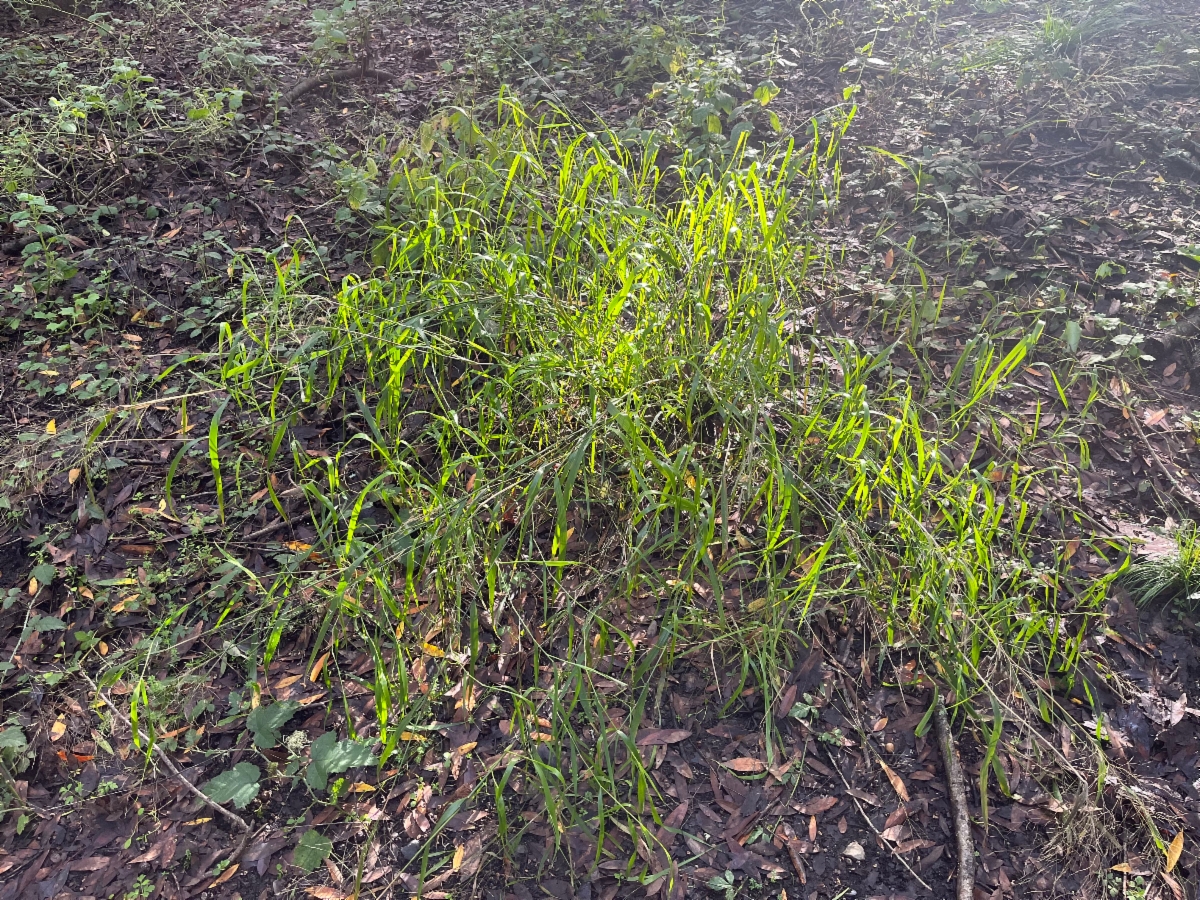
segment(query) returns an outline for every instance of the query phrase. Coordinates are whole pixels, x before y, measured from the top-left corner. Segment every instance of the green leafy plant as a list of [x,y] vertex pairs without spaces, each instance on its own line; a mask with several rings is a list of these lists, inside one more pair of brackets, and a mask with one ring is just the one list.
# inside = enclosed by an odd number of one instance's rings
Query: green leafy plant
[[314,871],[332,854],[333,845],[330,839],[314,829],[310,829],[301,836],[294,851],[293,860],[295,864],[308,874]]
[[758,130],[759,139],[777,135],[783,128],[777,113],[766,108],[781,90],[769,77],[752,86],[746,79],[744,65],[733,52],[722,52],[708,58],[680,51],[669,65],[670,80],[656,84],[649,96],[650,101],[661,100],[672,140],[693,159],[718,162],[732,158]]
[[255,746],[264,749],[274,748],[278,743],[280,730],[287,722],[298,708],[299,704],[293,701],[283,701],[270,704],[263,704],[252,710],[247,717],[246,722],[247,729],[253,734]]
[[1195,523],[1185,523],[1173,534],[1175,549],[1156,553],[1134,563],[1125,579],[1127,587],[1140,603],[1174,602],[1188,609],[1200,608],[1200,527]]
[[204,784],[201,788],[207,796],[216,803],[224,803],[231,802],[239,809],[243,808],[258,795],[260,788],[259,780],[261,773],[257,766],[247,762],[241,762],[229,770],[218,775]]
[[343,772],[351,768],[373,764],[376,760],[371,743],[351,739],[339,740],[334,732],[325,732],[310,745],[310,762],[306,771],[306,781],[313,789],[322,790],[326,788],[329,775]]
[[733,900],[736,894],[736,887],[732,871],[726,870],[723,874],[714,876],[706,884],[711,890],[723,893],[726,900]]

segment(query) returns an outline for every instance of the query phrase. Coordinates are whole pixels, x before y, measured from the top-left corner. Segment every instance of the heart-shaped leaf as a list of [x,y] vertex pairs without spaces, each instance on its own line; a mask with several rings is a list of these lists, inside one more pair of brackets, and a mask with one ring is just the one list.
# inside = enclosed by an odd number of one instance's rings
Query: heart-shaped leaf
[[256,797],[259,791],[260,771],[257,766],[247,762],[241,762],[231,769],[218,775],[202,786],[202,790],[210,799],[219,804],[231,802],[239,809],[243,808]]

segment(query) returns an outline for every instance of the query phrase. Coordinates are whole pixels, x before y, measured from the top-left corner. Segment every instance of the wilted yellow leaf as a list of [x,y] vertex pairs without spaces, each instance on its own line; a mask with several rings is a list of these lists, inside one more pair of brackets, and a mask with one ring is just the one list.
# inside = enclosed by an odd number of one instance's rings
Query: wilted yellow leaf
[[315,663],[309,675],[310,682],[316,682],[322,671],[331,652],[327,651]]
[[56,434],[56,419],[51,419],[46,426],[46,432],[52,435]]
[[288,549],[294,552],[303,552],[311,549],[312,545],[301,541],[292,541],[284,542],[283,546]]
[[445,656],[445,652],[440,648],[430,643],[426,642],[422,644],[422,648],[425,653],[435,658],[441,658]]
[[64,717],[60,715],[51,728],[50,735],[52,741],[58,741],[66,734],[66,725]]
[[427,740],[425,736],[408,731],[403,731],[400,735],[400,740],[405,741],[423,742]]
[[209,889],[224,883],[233,877],[239,869],[239,864],[235,863],[228,868],[209,885]]
[[80,476],[81,472],[81,468],[73,468],[69,470],[68,476],[69,484],[73,486]]
[[212,817],[200,817],[183,823],[184,826],[197,826],[212,821]]
[[1170,873],[1178,862],[1183,850],[1184,840],[1184,834],[1182,830],[1175,835],[1166,851],[1166,859],[1165,872]]
[[461,866],[465,852],[465,845],[458,845],[455,850],[452,863],[452,871],[458,872]]
[[28,592],[30,596],[34,596],[37,594],[40,587],[38,580],[35,578],[30,578],[28,586]]
[[351,785],[349,789],[351,793],[363,793],[374,792],[377,788],[374,786],[364,782],[356,782]]

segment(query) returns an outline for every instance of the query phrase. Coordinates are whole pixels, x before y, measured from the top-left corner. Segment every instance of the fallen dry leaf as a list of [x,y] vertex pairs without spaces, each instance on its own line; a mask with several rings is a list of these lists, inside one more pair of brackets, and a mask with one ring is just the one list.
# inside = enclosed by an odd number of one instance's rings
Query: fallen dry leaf
[[315,663],[309,675],[310,682],[315,682],[320,675],[330,655],[330,651],[326,651]]
[[907,802],[910,800],[906,785],[899,775],[886,763],[881,760],[880,764],[885,774],[893,788],[902,801]]
[[799,813],[812,816],[819,815],[834,807],[838,802],[837,798],[829,795],[825,795],[816,798],[812,798],[796,808]]
[[483,838],[479,834],[467,841],[463,848],[463,854],[458,871],[462,880],[473,878],[478,872],[481,866],[483,855]]
[[232,878],[240,868],[239,864],[234,863],[213,881],[209,886],[210,890],[215,887],[226,882]]
[[691,737],[691,731],[684,729],[651,729],[639,731],[635,744],[640,747],[656,745],[666,745],[680,742]]
[[1178,862],[1183,850],[1184,842],[1184,834],[1182,830],[1175,835],[1166,851],[1166,862],[1164,871],[1169,874]]
[[765,764],[760,760],[749,757],[738,757],[723,763],[724,766],[738,773],[749,774],[759,773],[765,771]]
[[64,717],[60,715],[50,729],[50,735],[51,741],[58,741],[66,734],[66,725]]
[[334,888],[326,886],[315,886],[307,888],[306,893],[310,896],[322,900],[346,900],[347,895],[340,891]]

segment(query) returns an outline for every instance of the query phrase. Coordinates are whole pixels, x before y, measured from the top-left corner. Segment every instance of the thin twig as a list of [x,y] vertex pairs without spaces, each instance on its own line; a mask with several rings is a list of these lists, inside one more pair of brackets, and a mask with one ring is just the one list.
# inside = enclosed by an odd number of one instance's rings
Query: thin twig
[[249,541],[263,537],[283,528],[288,524],[286,520],[280,519],[272,523],[245,536],[240,540]]
[[[933,890],[898,852],[892,843],[883,838],[882,834],[872,821],[857,798],[850,793],[846,794],[852,799],[862,818],[880,842],[889,849],[892,854],[909,872],[924,889],[932,894]],[[825,751],[833,769],[837,772],[848,792],[852,788],[829,750],[825,747]]]
[[397,77],[390,73],[375,69],[364,69],[359,65],[354,65],[332,70],[302,80],[281,94],[280,101],[280,106],[289,106],[303,95],[325,84],[359,78],[370,78],[383,81],[393,81]]
[[950,728],[944,703],[939,691],[935,690],[934,720],[943,758],[958,855],[957,900],[972,900],[974,891],[975,855],[973,840],[971,835],[967,799],[963,772]]
[[[159,742],[144,738],[158,757],[173,775],[178,778],[187,789],[211,809],[225,817],[237,826],[245,834],[231,858],[239,856],[248,841],[251,831],[249,824],[239,816],[212,800],[191,782],[168,755]],[[130,721],[87,675],[83,673],[82,677],[91,685],[97,696],[110,710],[114,715],[134,733],[134,728]]]

